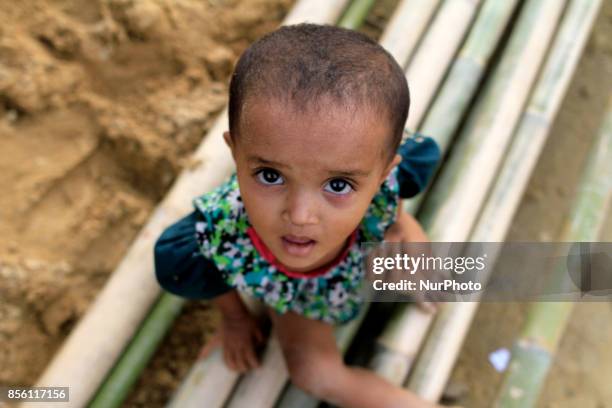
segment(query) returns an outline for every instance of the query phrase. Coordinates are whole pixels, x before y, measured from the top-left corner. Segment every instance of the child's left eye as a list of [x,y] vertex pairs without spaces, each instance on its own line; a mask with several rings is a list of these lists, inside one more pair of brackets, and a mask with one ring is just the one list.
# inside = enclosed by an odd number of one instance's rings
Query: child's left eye
[[325,190],[334,194],[343,195],[350,193],[353,189],[351,185],[346,180],[340,179],[333,179],[325,185]]

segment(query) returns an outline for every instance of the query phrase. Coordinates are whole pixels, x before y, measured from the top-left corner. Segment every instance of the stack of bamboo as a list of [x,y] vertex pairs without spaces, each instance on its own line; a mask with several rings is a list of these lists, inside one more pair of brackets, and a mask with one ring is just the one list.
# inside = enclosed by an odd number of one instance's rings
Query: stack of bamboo
[[[407,0],[400,2],[380,41],[406,69],[413,101],[407,127],[435,137],[444,152],[453,149],[425,200],[412,200],[404,209],[416,213],[433,241],[499,241],[503,240],[562,98],[600,4],[600,0],[568,0],[537,0],[527,0],[519,6],[517,0]],[[164,293],[152,308],[159,291],[152,272],[151,247],[164,226],[188,211],[189,198],[213,188],[232,172],[232,162],[221,138],[228,119],[225,111],[195,154],[201,165],[182,174],[154,214],[86,316],[79,323],[37,385],[80,384],[71,391],[71,406],[83,406],[98,392],[91,406],[118,407],[180,309],[184,301]],[[446,304],[435,318],[411,306],[401,305],[390,319],[370,363],[371,368],[397,385],[403,384],[431,401],[437,401],[447,380],[478,303]],[[285,389],[288,377],[278,342],[272,337],[263,357],[263,367],[240,378],[223,365],[220,349],[196,364],[171,404],[177,407],[266,406],[316,406],[318,402],[291,385]],[[336,21],[344,27],[357,28],[364,20],[373,2],[369,0],[356,0],[343,12],[348,0],[299,1],[283,24],[305,21],[327,23]],[[367,309],[359,318],[337,331],[339,347],[346,351]],[[592,236],[596,227],[590,224],[568,232],[567,239],[578,240]],[[600,146],[607,147],[608,156],[593,158],[604,174],[612,174],[599,160],[612,162],[609,131]],[[503,53],[482,86],[482,81],[496,49]],[[605,198],[610,196],[610,185],[599,201],[598,214],[603,213]],[[501,391],[500,406],[506,406],[508,391]],[[580,203],[573,214],[578,219],[585,210]],[[504,389],[509,390],[518,376],[510,377]],[[584,183],[595,182],[592,169]],[[114,333],[113,343],[106,341],[107,333]],[[412,369],[418,351],[422,349],[417,365]],[[504,32],[510,33],[507,42],[502,42]],[[509,24],[514,13],[516,21],[510,28]],[[466,124],[457,132],[463,119]]]
[[[526,323],[512,350],[512,360],[494,405],[495,407],[516,408],[536,405],[540,390],[553,361],[555,353],[574,306],[573,302],[539,302],[532,305],[528,311]],[[564,226],[560,240],[568,242],[593,242],[599,239],[607,211],[611,208],[612,196],[612,96],[608,102],[606,118],[595,139],[587,158],[587,163],[581,178],[575,202]],[[570,279],[564,274],[557,274],[555,281],[549,283],[554,287],[568,287],[563,278]],[[555,266],[565,268],[564,261]]]
[[[510,37],[504,54],[469,116],[450,157],[425,201],[419,218],[434,241],[502,241],[506,233],[566,88],[599,5],[598,1],[571,1],[565,12],[555,39],[548,45],[564,5],[558,1],[528,1],[523,7]],[[437,400],[449,375],[478,303],[452,303],[444,306],[437,316],[433,327],[429,327],[431,318],[414,309],[398,312],[381,338],[380,356],[376,356],[374,361],[386,358],[389,349],[404,352],[406,371],[410,370],[420,343],[428,330],[428,340],[419,355],[419,361],[406,386],[428,399]],[[433,108],[423,127],[426,132],[435,132],[436,126],[446,126],[437,114],[443,111]],[[527,97],[549,46],[551,51],[540,75],[535,84],[535,91],[529,101]],[[396,378],[399,383],[405,382],[405,378]],[[525,102],[529,106],[523,111]]]

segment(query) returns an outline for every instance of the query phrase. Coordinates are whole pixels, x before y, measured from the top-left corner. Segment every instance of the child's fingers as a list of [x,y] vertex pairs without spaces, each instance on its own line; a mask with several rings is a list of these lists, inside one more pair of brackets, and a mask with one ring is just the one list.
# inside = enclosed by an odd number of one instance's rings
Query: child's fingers
[[214,349],[220,345],[221,341],[219,333],[215,333],[212,338],[208,341],[206,343],[202,348],[197,358],[199,359],[203,359],[208,357],[208,356]]
[[257,327],[254,331],[254,336],[257,344],[261,344],[264,343],[265,339],[265,337],[261,329]]
[[249,369],[253,369],[258,368],[260,364],[253,347],[248,347],[245,351],[244,358],[247,365]]
[[243,352],[240,350],[232,350],[230,353],[233,367],[234,370],[241,373],[246,371],[247,369],[247,364],[244,357]]
[[223,353],[224,361],[228,368],[233,371],[238,371],[238,369],[237,365],[235,361],[234,353],[230,350],[225,347],[224,348]]

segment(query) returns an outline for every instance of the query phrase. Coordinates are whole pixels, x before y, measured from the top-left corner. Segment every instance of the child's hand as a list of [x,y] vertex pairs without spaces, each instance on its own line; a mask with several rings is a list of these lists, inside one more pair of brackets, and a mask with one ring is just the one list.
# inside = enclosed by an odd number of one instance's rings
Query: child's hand
[[257,355],[257,349],[265,344],[265,337],[258,321],[246,308],[235,290],[232,290],[214,299],[215,305],[219,307],[222,316],[221,327],[215,335],[203,348],[199,354],[199,358],[204,358],[221,343],[223,350],[224,361],[229,368],[235,371],[243,372],[259,366],[259,361]]
[[259,367],[260,363],[257,354],[256,350],[265,343],[265,338],[257,320],[249,313],[238,316],[223,316],[220,333],[220,338],[223,348],[224,361],[230,369],[239,372],[244,372]]
[[257,320],[252,315],[248,314],[240,316],[223,316],[220,329],[214,336],[202,349],[199,354],[198,358],[206,358],[210,352],[220,344],[222,345],[223,351],[224,362],[230,369],[241,373],[259,367],[260,363],[257,354],[257,349],[265,343],[265,338]]

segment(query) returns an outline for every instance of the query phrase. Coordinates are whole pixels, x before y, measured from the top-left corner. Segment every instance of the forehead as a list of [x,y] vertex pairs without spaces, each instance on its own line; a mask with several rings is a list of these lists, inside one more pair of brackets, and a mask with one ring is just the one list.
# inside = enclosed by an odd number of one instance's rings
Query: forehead
[[252,99],[244,108],[241,119],[240,132],[237,144],[247,156],[256,156],[290,165],[305,165],[314,170],[331,170],[359,166],[361,170],[374,171],[382,164],[390,135],[390,130],[386,119],[368,109],[343,106],[328,100],[320,101],[319,105],[300,110],[280,101],[265,99]]

